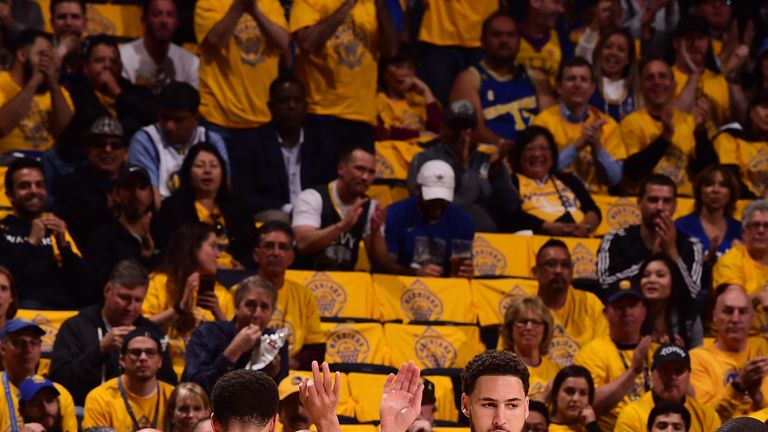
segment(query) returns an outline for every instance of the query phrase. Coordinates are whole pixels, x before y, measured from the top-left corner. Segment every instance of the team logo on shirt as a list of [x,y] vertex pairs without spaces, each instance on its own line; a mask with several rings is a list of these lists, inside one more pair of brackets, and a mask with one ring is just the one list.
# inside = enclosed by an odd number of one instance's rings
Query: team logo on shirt
[[682,150],[676,146],[673,145],[668,148],[664,156],[656,168],[654,172],[665,175],[674,181],[679,188],[684,185],[687,179],[686,170],[688,159]]
[[116,34],[116,28],[114,23],[107,17],[100,12],[98,8],[91,4],[88,4],[86,15],[87,19],[86,26],[86,32],[90,35],[97,35],[101,34],[114,35]]
[[308,288],[312,291],[317,301],[319,310],[322,317],[336,317],[341,311],[347,303],[347,293],[343,286],[323,272],[316,272],[306,284]]
[[289,352],[293,352],[293,349],[295,345],[295,337],[294,324],[287,318],[289,317],[284,317],[284,312],[275,306],[275,308],[272,317],[267,327],[270,328],[284,328],[288,331]]
[[369,342],[360,332],[348,326],[338,325],[330,334],[326,342],[327,350],[327,355],[331,362],[352,363],[364,363],[368,362],[368,356],[370,352]]
[[518,284],[513,287],[499,300],[498,305],[498,309],[499,315],[503,322],[507,310],[512,303],[517,300],[528,295],[525,289]]
[[403,291],[400,297],[400,306],[406,317],[410,321],[432,321],[441,319],[443,311],[443,304],[440,298],[433,292],[429,288],[426,284],[417,279]]
[[473,264],[476,274],[481,275],[504,275],[507,269],[507,261],[503,253],[481,236],[476,236],[473,243]]
[[455,346],[438,332],[431,327],[427,327],[420,337],[416,339],[414,346],[416,356],[426,368],[446,368],[453,367],[457,359],[457,351]]
[[753,192],[759,196],[763,195],[765,190],[768,185],[768,149],[764,148],[748,161],[747,171],[748,183]]
[[358,67],[362,64],[365,53],[369,44],[368,36],[364,29],[360,26],[356,25],[351,15],[348,15],[347,19],[337,30],[331,40],[331,47],[337,56],[340,64],[350,69],[354,69]]
[[628,226],[640,223],[641,219],[640,211],[635,202],[628,198],[619,198],[606,210],[606,218],[608,226],[611,230],[615,230],[628,227]]
[[577,278],[596,278],[596,265],[597,259],[595,253],[593,252],[582,243],[578,243],[571,251],[571,255],[574,266],[573,276]]
[[572,364],[573,358],[579,349],[579,344],[569,335],[564,327],[561,323],[555,323],[552,339],[549,345],[547,355],[549,359],[561,366],[565,367]]
[[395,174],[395,170],[393,165],[391,161],[389,161],[383,153],[376,151],[376,171],[375,178],[393,178]]
[[244,14],[240,19],[234,33],[235,41],[240,50],[240,60],[244,65],[253,67],[265,60],[264,54],[265,46],[264,39],[257,24],[250,15]]
[[49,126],[49,117],[47,112],[41,109],[37,101],[33,99],[27,114],[22,120],[19,125],[24,141],[36,149],[40,149],[48,144],[48,134],[47,129]]

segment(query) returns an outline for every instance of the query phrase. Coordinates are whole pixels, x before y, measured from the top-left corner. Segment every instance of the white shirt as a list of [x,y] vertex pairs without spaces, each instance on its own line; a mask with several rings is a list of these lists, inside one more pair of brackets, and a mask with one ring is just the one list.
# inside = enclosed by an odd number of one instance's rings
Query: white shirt
[[[305,189],[300,194],[293,210],[292,226],[310,226],[316,228],[321,228],[321,216],[323,204],[321,194],[313,189]],[[334,201],[339,204],[339,209],[341,213],[340,217],[343,218],[347,213],[349,206],[340,199],[337,192],[337,179],[331,183],[331,195]],[[370,230],[371,218],[379,203],[375,200],[371,200],[370,209],[368,213],[364,233],[364,237],[368,237]]]
[[295,205],[302,188],[301,183],[301,169],[300,150],[304,140],[304,132],[302,127],[297,144],[291,148],[283,146],[283,139],[277,133],[277,139],[281,146],[281,150],[288,180],[289,198],[289,203],[283,206],[284,211],[289,212]]
[[[121,59],[123,64],[123,77],[135,84],[153,88],[156,82],[161,65],[156,64],[147,51],[142,37],[134,41],[124,44],[119,47]],[[199,62],[198,57],[175,44],[170,44],[165,66],[169,75],[168,80],[185,81],[197,89],[199,80],[198,72]]]

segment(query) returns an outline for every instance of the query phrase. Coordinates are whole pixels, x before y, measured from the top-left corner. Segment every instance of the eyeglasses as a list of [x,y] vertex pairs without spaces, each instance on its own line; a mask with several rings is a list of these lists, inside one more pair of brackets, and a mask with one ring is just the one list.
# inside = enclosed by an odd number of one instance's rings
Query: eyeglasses
[[758,231],[759,229],[768,230],[768,222],[761,222],[753,221],[747,223],[747,228],[750,230],[754,231]]
[[148,358],[152,358],[156,357],[159,353],[157,349],[151,348],[146,349],[136,348],[132,348],[126,350],[127,355],[134,359],[139,359],[143,353]]
[[273,250],[276,248],[282,251],[290,251],[293,247],[292,243],[268,241],[261,243],[260,248],[266,250]]
[[515,326],[519,328],[524,328],[528,326],[529,324],[533,327],[540,327],[544,325],[544,321],[535,319],[520,319],[515,321]]

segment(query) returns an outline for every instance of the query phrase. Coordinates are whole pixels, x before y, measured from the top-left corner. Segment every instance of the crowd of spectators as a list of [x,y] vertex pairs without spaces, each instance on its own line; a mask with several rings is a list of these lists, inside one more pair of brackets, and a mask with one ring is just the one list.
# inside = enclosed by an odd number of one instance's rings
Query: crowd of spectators
[[[286,276],[289,269],[350,272],[365,260],[372,273],[435,278],[475,278],[471,246],[476,233],[539,234],[554,237],[537,244],[531,270],[533,294],[509,300],[501,326],[483,329],[485,346],[516,354],[506,360],[527,367],[522,394],[531,398],[529,431],[657,431],[656,420],[676,421],[690,431],[710,431],[736,416],[768,419],[768,152],[768,3],[721,0],[230,0],[145,0],[139,3],[143,35],[135,40],[95,33],[88,26],[91,5],[82,0],[2,0],[0,8],[0,164],[7,207],[0,210],[0,355],[1,359],[0,428],[15,432],[66,431],[105,426],[124,432],[146,429],[205,432],[218,380],[235,369],[257,368],[277,384],[283,429],[308,429],[317,417],[302,378],[326,358],[327,336],[315,292]],[[639,222],[607,233],[599,242],[594,280],[575,280],[572,240],[593,237],[605,216],[598,202],[609,195],[636,200]],[[45,329],[16,315],[19,309],[78,312],[59,326],[48,369],[39,370]],[[394,143],[411,152],[399,178],[381,181],[381,146]],[[435,386],[423,384],[422,412],[411,431],[432,428]],[[473,382],[456,407],[478,427],[469,402]],[[373,188],[399,188],[401,199],[385,203]],[[693,212],[674,219],[681,197],[693,199]]]

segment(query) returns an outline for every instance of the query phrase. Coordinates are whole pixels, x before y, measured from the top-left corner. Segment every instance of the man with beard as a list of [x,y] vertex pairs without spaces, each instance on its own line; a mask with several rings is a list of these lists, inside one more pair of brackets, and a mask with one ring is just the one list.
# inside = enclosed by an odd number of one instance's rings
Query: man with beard
[[385,229],[386,250],[377,249],[376,253],[381,254],[376,259],[384,273],[426,277],[471,277],[474,271],[471,259],[460,259],[458,268],[452,268],[451,261],[454,245],[458,241],[471,242],[474,237],[475,229],[472,219],[460,208],[452,203],[454,197],[455,181],[454,171],[448,163],[442,160],[436,159],[425,162],[420,168],[416,177],[418,187],[414,196],[388,206]]
[[338,179],[303,191],[299,194],[293,213],[293,227],[295,231],[298,250],[301,255],[298,267],[319,270],[339,270],[350,271],[354,269],[357,262],[360,241],[364,240],[369,257],[375,258],[375,250],[384,248],[384,238],[380,229],[384,216],[378,202],[367,197],[366,193],[374,178],[376,166],[375,156],[367,147],[350,147],[342,155],[338,165]]
[[36,424],[40,426],[44,432],[63,432],[62,427],[62,420],[58,397],[60,394],[52,382],[45,377],[37,377],[28,378],[21,383],[19,391],[19,411],[25,424],[25,430],[34,431],[40,430],[31,424]]
[[703,432],[715,430],[721,423],[717,413],[710,407],[704,405],[691,396],[689,381],[691,372],[691,360],[685,348],[672,344],[664,344],[655,351],[651,367],[651,391],[647,392],[637,401],[624,407],[619,415],[614,432],[628,432],[641,431],[645,427],[651,411],[662,401],[683,405],[691,415],[691,422],[688,430],[692,432]]
[[594,339],[608,335],[608,325],[602,313],[603,306],[599,298],[590,292],[576,289],[571,286],[574,264],[566,244],[559,239],[550,239],[541,246],[536,256],[536,264],[531,271],[538,283],[537,295],[541,298],[546,306],[552,310],[555,320],[552,338],[548,348],[547,358],[563,367],[570,365],[578,350]]
[[437,143],[414,157],[409,167],[407,182],[412,196],[418,188],[417,175],[421,167],[427,162],[433,160],[441,160],[449,163],[455,175],[455,199],[453,203],[458,206],[472,218],[476,229],[480,232],[496,232],[512,217],[520,203],[517,189],[512,184],[509,171],[501,160],[504,150],[497,148],[489,150],[478,147],[475,135],[478,113],[469,101],[461,99],[451,102],[444,115],[444,124]]
[[[42,337],[46,332],[34,322],[21,319],[14,319],[8,321],[0,334],[2,341],[0,352],[5,370],[0,375],[3,388],[0,392],[0,430],[17,432],[22,429],[23,421],[20,401],[24,399],[23,394],[19,394],[26,380],[30,379],[39,382],[45,378],[35,374],[41,355]],[[61,418],[60,424],[62,432],[78,432],[78,422],[72,397],[65,387],[57,383],[51,383],[58,394],[56,398]]]
[[754,315],[753,305],[743,288],[737,285],[720,285],[716,291],[716,301],[712,320],[718,331],[714,342],[706,344],[691,351],[691,382],[697,401],[714,409],[723,421],[759,410],[768,406],[768,401],[764,398],[768,393],[768,381],[764,379],[768,373],[768,342],[762,337],[749,337],[749,331]]
[[516,355],[506,351],[489,350],[475,356],[463,369],[461,375],[461,411],[469,419],[471,431],[493,431],[522,432],[529,412],[528,406],[529,402],[527,395],[530,375],[526,366]]
[[124,336],[120,357],[120,363],[123,373],[92,390],[85,399],[83,424],[83,430],[97,426],[108,426],[120,432],[131,432],[146,428],[156,429],[165,423],[166,407],[174,386],[158,379],[157,373],[163,363],[163,345],[160,340],[161,334],[155,329],[139,327]]
[[701,104],[694,107],[692,115],[673,108],[675,82],[671,68],[663,60],[653,59],[643,65],[640,76],[640,88],[646,105],[627,116],[620,122],[620,130],[628,155],[624,165],[625,176],[633,182],[637,182],[644,176],[652,172],[668,175],[675,183],[680,194],[689,196],[693,195],[691,180],[702,169],[718,161],[716,153],[708,136],[706,127],[710,117],[707,99],[701,99]]
[[143,37],[120,47],[120,53],[123,63],[123,76],[135,84],[150,87],[155,94],[171,81],[183,81],[197,88],[199,59],[181,47],[171,42],[179,25],[176,0],[152,0],[144,3],[142,11],[142,20],[145,32]]
[[35,30],[24,30],[13,43],[13,62],[9,71],[0,72],[0,153],[15,151],[32,152],[36,155],[52,147],[55,141],[65,129],[73,117],[72,102],[68,93],[59,83],[58,69],[53,53],[49,34]]
[[49,6],[50,18],[54,36],[54,52],[57,63],[61,66],[63,76],[71,74],[79,67],[82,60],[82,49],[87,20],[86,15],[87,8],[85,0],[51,0]]
[[483,24],[481,37],[484,55],[480,62],[461,73],[457,78],[451,94],[451,100],[466,99],[472,104],[477,114],[477,139],[481,142],[498,144],[504,154],[518,133],[530,124],[539,107],[546,108],[555,102],[548,84],[537,86],[528,76],[524,68],[515,62],[520,42],[517,26],[512,16],[503,11],[498,11],[487,18]]
[[[274,80],[270,85],[268,106],[272,116],[271,122],[258,128],[253,142],[246,146],[230,146],[232,166],[232,189],[235,194],[241,196],[257,218],[268,219],[268,214],[280,211],[286,215],[279,215],[287,220],[302,190],[329,182],[337,176],[338,145],[326,138],[321,125],[307,118],[307,104],[304,86],[296,77],[285,75]],[[267,212],[261,218],[260,212]]]
[[593,377],[595,389],[595,396],[592,406],[595,412],[601,414],[598,420],[601,430],[613,431],[617,417],[623,407],[641,397],[643,393],[651,389],[650,373],[649,368],[651,357],[651,336],[642,337],[641,328],[646,316],[646,308],[641,294],[627,286],[623,285],[609,295],[603,312],[609,326],[609,335],[597,338],[582,348],[575,357],[573,363],[587,368]]
[[662,252],[676,262],[683,276],[685,287],[681,287],[692,298],[697,298],[699,293],[704,258],[701,244],[696,238],[687,238],[678,234],[672,218],[677,204],[677,190],[675,182],[661,174],[650,174],[639,183],[637,202],[641,216],[641,223],[610,232],[602,239],[598,253],[597,269],[599,281],[604,289],[615,288],[621,282],[628,279],[639,281],[639,269],[643,261],[655,253]]
[[[89,306],[83,309],[75,316],[63,322],[55,340],[50,373],[52,379],[62,382],[70,390],[77,405],[82,406],[88,393],[102,383],[119,375],[119,351],[127,334],[140,327],[158,330],[153,323],[141,315],[141,306],[147,291],[148,281],[147,271],[139,264],[131,259],[120,262],[115,266],[104,287],[104,303]],[[159,371],[159,377],[168,383],[176,383],[176,376],[172,368],[170,360],[166,351],[162,353],[163,365]]]
[[128,166],[121,174],[110,197],[115,217],[92,233],[86,246],[85,255],[86,265],[90,270],[97,286],[103,286],[116,263],[128,259],[134,259],[148,269],[152,266],[156,251],[155,243],[151,235],[150,222],[153,214],[153,195],[149,175],[142,167]]
[[109,197],[121,175],[126,169],[127,141],[121,124],[113,117],[106,116],[98,119],[90,127],[83,140],[85,149],[86,163],[72,172],[57,179],[53,186],[53,194],[55,198],[54,213],[66,222],[77,244],[86,245],[92,231],[110,221],[113,217],[109,202]]
[[100,293],[92,291],[78,248],[69,233],[66,222],[52,214],[43,211],[48,197],[42,165],[36,160],[29,158],[18,158],[11,163],[5,175],[6,193],[13,207],[13,213],[0,221],[0,245],[2,262],[13,274],[19,295],[17,302],[20,308],[70,310],[96,302]]

